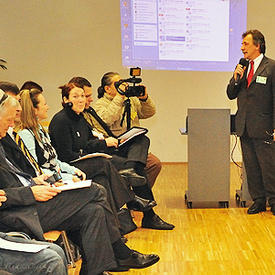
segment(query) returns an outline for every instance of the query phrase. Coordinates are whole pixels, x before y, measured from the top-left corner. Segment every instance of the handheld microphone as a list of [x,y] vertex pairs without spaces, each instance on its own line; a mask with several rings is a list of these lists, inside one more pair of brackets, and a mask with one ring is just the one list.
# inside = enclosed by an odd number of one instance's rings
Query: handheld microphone
[[[242,58],[239,60],[239,64],[243,66],[241,67],[247,67],[249,64],[249,60],[244,58]],[[238,84],[240,80],[240,74],[237,74],[237,76],[236,80],[235,85],[239,85]]]

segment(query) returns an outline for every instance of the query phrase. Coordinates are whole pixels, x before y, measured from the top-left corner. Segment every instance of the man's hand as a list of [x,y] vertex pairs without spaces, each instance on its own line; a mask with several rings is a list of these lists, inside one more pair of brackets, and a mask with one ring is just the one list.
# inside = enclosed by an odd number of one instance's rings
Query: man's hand
[[125,93],[126,88],[130,85],[128,83],[124,82],[123,83],[122,82],[118,88],[120,90],[124,93],[122,94],[121,93],[117,91],[116,94],[117,95],[118,95],[123,98],[125,98],[124,91]]
[[37,186],[32,186],[31,189],[32,191],[36,201],[47,201],[51,199],[59,193],[62,191],[60,190],[59,190],[54,187],[42,185],[35,185]]
[[118,139],[117,139],[113,137],[109,137],[105,139],[105,140],[107,147],[113,147],[117,148],[118,146]]
[[39,176],[34,178],[33,179],[37,185],[49,185],[49,183],[45,181],[49,178],[49,175],[43,174]]
[[[82,171],[80,169],[76,168],[74,172],[75,172],[75,173],[81,180],[85,180],[86,178],[86,174]],[[74,178],[73,180],[75,181]]]
[[3,201],[4,203],[7,199],[6,194],[5,196],[5,191],[4,190],[0,190],[0,206],[1,206]]
[[145,101],[145,99],[146,101],[148,97],[147,88],[146,87],[142,85],[144,87],[145,91],[145,92],[144,96],[139,96],[138,98]]
[[244,72],[246,68],[247,67],[240,65],[242,64],[238,64],[234,72],[234,78],[236,82],[237,78],[237,75],[240,75],[240,79],[242,79]]

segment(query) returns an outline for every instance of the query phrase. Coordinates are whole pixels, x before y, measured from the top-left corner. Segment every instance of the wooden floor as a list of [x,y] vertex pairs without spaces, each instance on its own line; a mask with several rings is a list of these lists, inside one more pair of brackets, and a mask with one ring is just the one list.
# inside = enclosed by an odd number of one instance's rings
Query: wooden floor
[[[157,253],[161,258],[159,262],[153,266],[142,270],[133,270],[113,274],[127,274],[144,275],[151,274],[172,275],[195,274],[275,274],[275,218],[269,210],[265,213],[254,215],[246,215],[247,208],[240,208],[236,205],[235,196],[235,190],[241,188],[240,171],[235,165],[231,164],[231,196],[229,208],[205,208],[187,209],[184,201],[184,197],[187,184],[187,164],[165,164],[153,189],[158,205],[154,210],[165,220],[172,223],[177,227],[172,231],[159,231],[139,228],[128,235],[128,246],[144,253]],[[135,212],[135,221],[139,227],[142,218],[139,213]]]

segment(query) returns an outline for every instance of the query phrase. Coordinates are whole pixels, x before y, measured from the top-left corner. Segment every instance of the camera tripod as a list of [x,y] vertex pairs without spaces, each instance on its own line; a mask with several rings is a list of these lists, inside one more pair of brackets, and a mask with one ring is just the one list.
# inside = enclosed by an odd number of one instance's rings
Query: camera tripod
[[121,128],[123,123],[123,122],[125,118],[126,115],[127,130],[129,130],[131,127],[131,104],[129,96],[124,102],[125,108],[123,113],[121,122],[120,123]]

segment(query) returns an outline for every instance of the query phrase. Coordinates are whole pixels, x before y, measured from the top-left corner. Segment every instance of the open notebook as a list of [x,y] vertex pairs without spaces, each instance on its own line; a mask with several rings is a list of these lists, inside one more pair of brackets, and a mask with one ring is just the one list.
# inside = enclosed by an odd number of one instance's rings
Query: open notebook
[[90,187],[92,182],[91,180],[79,181],[80,182],[67,181],[69,180],[62,182],[65,184],[57,187],[54,188],[56,188],[63,191],[68,190],[78,189],[81,188]]
[[120,135],[116,138],[120,141],[119,146],[121,146],[135,137],[140,135],[142,134],[146,134],[148,131],[148,129],[140,127],[132,127],[132,128]]

